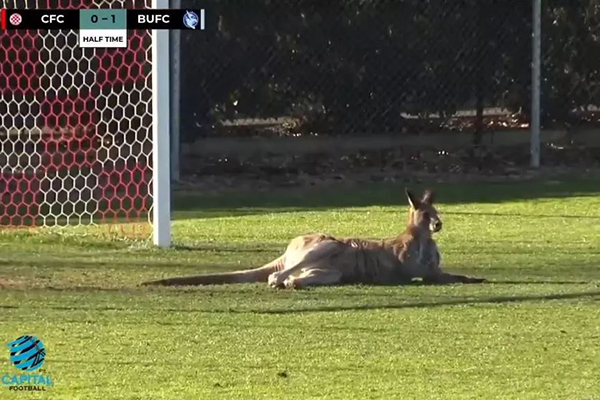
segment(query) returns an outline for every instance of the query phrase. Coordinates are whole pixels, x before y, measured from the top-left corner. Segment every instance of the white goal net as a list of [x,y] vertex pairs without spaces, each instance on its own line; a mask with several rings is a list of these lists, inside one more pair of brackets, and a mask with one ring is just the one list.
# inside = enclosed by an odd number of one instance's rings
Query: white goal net
[[[81,225],[108,222],[148,221],[152,204],[152,128],[153,120],[152,99],[152,35],[150,31],[128,31],[128,48],[86,49],[78,47],[77,32],[72,30],[28,31],[5,30],[0,32],[0,131],[0,227]],[[0,0],[0,7],[9,9],[98,8],[151,8],[151,1],[103,0]]]

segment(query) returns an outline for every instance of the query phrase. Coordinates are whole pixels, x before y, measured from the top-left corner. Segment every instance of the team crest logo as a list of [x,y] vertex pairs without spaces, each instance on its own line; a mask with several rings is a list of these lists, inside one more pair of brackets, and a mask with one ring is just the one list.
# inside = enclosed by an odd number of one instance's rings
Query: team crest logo
[[186,12],[183,18],[183,22],[185,27],[192,29],[196,29],[197,26],[199,22],[199,18],[197,14],[195,12],[191,11],[186,11]]
[[14,26],[16,26],[20,25],[22,21],[22,17],[20,14],[16,13],[15,13],[11,15],[9,19],[10,23]]

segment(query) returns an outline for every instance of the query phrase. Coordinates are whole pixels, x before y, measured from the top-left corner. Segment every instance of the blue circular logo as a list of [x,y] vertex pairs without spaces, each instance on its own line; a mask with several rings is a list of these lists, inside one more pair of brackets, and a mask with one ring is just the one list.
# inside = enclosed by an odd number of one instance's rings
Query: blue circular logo
[[8,344],[10,351],[10,359],[14,366],[24,371],[34,371],[40,368],[44,362],[46,354],[45,348],[42,341],[34,336],[25,335]]
[[199,20],[198,16],[195,12],[191,11],[186,11],[185,16],[184,14],[183,22],[186,27],[191,29],[195,29],[198,24]]

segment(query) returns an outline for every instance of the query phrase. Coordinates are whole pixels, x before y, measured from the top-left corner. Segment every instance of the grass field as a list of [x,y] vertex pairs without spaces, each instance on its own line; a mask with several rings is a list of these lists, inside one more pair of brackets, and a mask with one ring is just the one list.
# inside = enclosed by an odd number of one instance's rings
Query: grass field
[[[407,209],[401,186],[374,185],[360,191],[351,188],[274,191],[267,196],[251,192],[177,198],[173,236],[180,246],[169,250],[156,250],[141,242],[100,239],[93,229],[73,229],[48,233],[15,231],[0,233],[0,308],[0,342],[6,343],[23,334],[34,334],[44,341],[48,353],[43,369],[57,384],[43,393],[13,393],[0,386],[0,398],[122,399],[396,399],[600,399],[600,181],[583,181],[494,184],[438,185],[439,210],[446,226],[438,238],[447,271],[488,278],[492,283],[479,285],[380,287],[358,286],[289,291],[275,291],[263,285],[233,285],[191,288],[143,288],[136,285],[147,279],[258,266],[278,255],[292,236],[313,231],[372,238],[392,236],[403,228]],[[0,375],[18,373],[9,361],[7,347],[0,345]]]

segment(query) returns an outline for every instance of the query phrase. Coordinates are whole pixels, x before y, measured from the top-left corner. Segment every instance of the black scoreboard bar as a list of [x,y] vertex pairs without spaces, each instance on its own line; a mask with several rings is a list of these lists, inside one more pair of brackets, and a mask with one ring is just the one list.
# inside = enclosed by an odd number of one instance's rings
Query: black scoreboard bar
[[[52,10],[36,9],[1,9],[0,14],[0,26],[1,30],[54,29],[79,30],[88,16],[93,16],[95,10],[90,9],[78,10],[56,9]],[[188,29],[205,30],[205,13],[204,9],[127,9],[126,14],[126,29]],[[107,13],[110,9],[98,9],[98,13]],[[110,19],[103,24],[110,23]],[[114,11],[124,11],[115,9]]]
[[30,9],[26,10],[2,9],[2,29],[71,29],[75,30],[79,29],[79,10],[50,10]]
[[190,29],[184,25],[185,16],[191,11],[193,11],[199,18],[198,24],[196,29],[203,30],[204,28],[204,14],[203,10],[192,10],[179,9],[159,10],[155,9],[149,10],[127,10],[127,23],[128,29]]

